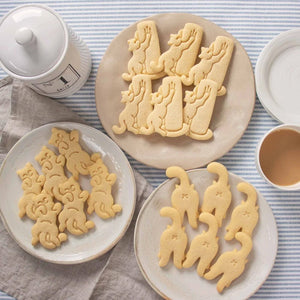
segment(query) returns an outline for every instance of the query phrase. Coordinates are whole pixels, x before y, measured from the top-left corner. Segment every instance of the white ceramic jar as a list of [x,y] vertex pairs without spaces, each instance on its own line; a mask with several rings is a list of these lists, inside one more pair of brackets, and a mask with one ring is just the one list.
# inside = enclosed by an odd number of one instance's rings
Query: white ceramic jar
[[58,14],[47,6],[36,4],[30,4],[17,7],[4,16],[0,22],[0,65],[2,69],[12,77],[22,80],[28,86],[40,94],[55,98],[67,97],[78,91],[88,79],[91,69],[91,57],[90,52],[87,46],[75,32],[69,27],[66,24]]

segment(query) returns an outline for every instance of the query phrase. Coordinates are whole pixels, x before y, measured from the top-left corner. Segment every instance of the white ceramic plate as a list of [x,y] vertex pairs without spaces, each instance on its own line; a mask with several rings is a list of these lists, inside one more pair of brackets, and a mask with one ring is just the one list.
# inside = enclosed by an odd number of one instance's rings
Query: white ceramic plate
[[[6,227],[9,233],[22,248],[29,253],[39,258],[50,262],[64,264],[73,264],[90,260],[104,254],[114,246],[126,232],[132,218],[135,206],[135,180],[132,170],[126,157],[116,144],[105,135],[96,129],[88,126],[76,123],[51,123],[38,128],[30,132],[17,142],[8,154],[2,166],[0,174],[0,192],[1,196],[0,207],[1,216]],[[23,193],[21,186],[21,181],[16,172],[19,169],[23,168],[26,162],[31,162],[41,175],[42,174],[40,166],[34,159],[35,155],[39,153],[43,145],[45,145],[58,153],[56,148],[48,144],[51,134],[51,129],[55,127],[69,130],[76,129],[80,132],[80,142],[83,148],[90,153],[95,152],[100,153],[104,162],[108,166],[109,172],[117,174],[117,180],[113,187],[112,192],[116,203],[122,204],[122,212],[118,214],[112,219],[103,220],[94,213],[91,215],[87,215],[88,219],[94,220],[95,228],[91,229],[87,234],[80,236],[74,236],[68,233],[68,240],[59,247],[54,250],[48,250],[39,245],[34,248],[31,244],[31,229],[34,222],[25,216],[22,220],[18,216],[18,202]],[[87,176],[80,176],[80,182],[82,189],[92,190]]]
[[283,123],[289,123],[300,124],[300,103],[299,99],[300,91],[300,87],[299,83],[300,77],[300,29],[293,29],[280,34],[267,44],[261,53],[257,61],[255,72],[256,87],[258,96],[260,101],[264,107],[272,117]]
[[[120,147],[137,160],[153,167],[164,169],[172,165],[177,165],[187,169],[191,169],[203,166],[227,153],[236,143],[240,139],[247,127],[253,111],[255,100],[255,93],[254,76],[250,60],[242,45],[230,34],[215,24],[201,17],[185,13],[169,13],[157,15],[147,18],[155,21],[160,41],[161,53],[167,50],[170,34],[177,33],[187,22],[196,23],[203,27],[203,35],[201,46],[208,47],[220,34],[233,39],[235,46],[229,68],[225,78],[224,85],[227,89],[227,95],[217,98],[210,126],[214,133],[214,137],[207,141],[198,141],[185,136],[174,138],[163,137],[158,134],[153,134],[149,136],[138,135],[128,132],[118,135],[112,131],[112,126],[119,123],[118,118],[120,113],[125,107],[121,100],[121,91],[128,90],[129,83],[122,79],[121,74],[127,71],[127,64],[132,55],[128,50],[127,41],[133,37],[136,30],[136,23],[123,30],[111,43],[101,61],[96,78],[96,104],[99,117],[103,126],[108,134]],[[153,84],[153,92],[155,92],[160,84],[160,80],[155,80]]]
[[[244,273],[237,279],[233,282],[229,288],[225,288],[221,296],[216,289],[216,284],[219,277],[212,281],[208,281],[198,276],[196,269],[197,263],[189,269],[184,269],[178,270],[170,260],[165,268],[159,268],[157,255],[159,251],[160,237],[162,233],[171,222],[169,218],[161,217],[159,213],[160,209],[165,206],[171,206],[171,196],[178,179],[166,180],[147,199],[140,212],[136,223],[134,244],[136,257],[140,268],[145,278],[155,291],[164,298],[176,300],[193,299],[215,299],[231,300],[245,299],[249,297],[258,290],[270,273],[276,257],[278,239],[276,223],[271,209],[260,193],[257,191],[260,217],[257,225],[253,233],[253,249],[248,257],[248,261]],[[219,240],[219,254],[234,248],[240,249],[240,244],[234,240],[229,242],[224,240],[225,228],[229,221],[233,208],[240,203],[246,197],[236,189],[236,185],[244,179],[230,173],[229,180],[233,197],[231,205],[228,211],[227,216],[218,232]],[[199,169],[188,172],[191,182],[194,183],[200,197],[200,206],[202,203],[203,195],[206,188],[210,185],[215,176],[204,169]],[[200,233],[208,228],[204,224],[200,224],[197,230],[192,229],[189,225],[185,216],[184,224],[190,243],[193,236]]]

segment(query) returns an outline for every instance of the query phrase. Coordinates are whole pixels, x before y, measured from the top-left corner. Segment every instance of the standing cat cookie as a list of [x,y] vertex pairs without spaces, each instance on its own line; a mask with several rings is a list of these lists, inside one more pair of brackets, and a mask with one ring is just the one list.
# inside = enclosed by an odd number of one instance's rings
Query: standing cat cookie
[[219,176],[218,180],[214,180],[212,185],[209,186],[205,191],[202,204],[201,211],[204,212],[214,213],[220,227],[222,226],[222,222],[226,215],[228,209],[230,205],[232,198],[230,187],[228,183],[228,174],[227,170],[225,166],[221,164],[216,162],[212,162],[207,166],[207,170],[212,173],[216,173]]
[[191,243],[190,248],[186,256],[186,259],[183,264],[183,268],[190,268],[199,258],[199,262],[197,268],[197,272],[200,277],[203,277],[204,273],[209,267],[212,261],[216,255],[219,249],[217,233],[218,231],[218,224],[216,218],[211,214],[205,212],[200,214],[199,219],[200,222],[205,222],[208,226],[208,230],[201,233],[201,234],[194,237]]
[[234,249],[233,251],[229,251],[222,254],[220,256],[210,269],[204,276],[205,279],[210,280],[222,275],[217,284],[217,289],[219,293],[222,293],[223,289],[230,286],[233,280],[239,277],[243,272],[245,268],[245,264],[248,262],[247,258],[252,249],[252,241],[250,237],[246,234],[242,232],[237,232],[235,237],[241,244],[241,250]]
[[232,240],[237,232],[241,231],[247,234],[251,237],[254,229],[258,221],[259,217],[258,211],[258,207],[256,204],[257,198],[257,194],[255,188],[247,182],[242,182],[237,185],[237,189],[241,192],[245,193],[247,195],[247,199],[242,201],[239,205],[235,207],[232,213],[230,222],[226,228],[227,232],[225,236],[225,240]]
[[185,232],[185,228],[181,224],[181,219],[179,213],[175,208],[169,207],[163,207],[160,211],[160,215],[163,216],[168,217],[172,219],[172,225],[168,225],[166,230],[162,234],[160,240],[160,248],[158,256],[160,259],[159,264],[160,268],[166,266],[169,261],[171,255],[173,252],[173,261],[176,268],[181,269],[182,267],[182,263],[185,257],[185,251],[188,242],[188,238]]
[[194,187],[194,184],[190,184],[189,180],[188,175],[182,167],[173,166],[166,169],[166,174],[169,178],[176,177],[180,179],[180,184],[176,184],[175,189],[172,193],[171,200],[172,206],[178,210],[181,220],[183,223],[185,213],[187,214],[189,223],[193,228],[197,228],[198,224],[197,222],[198,214],[199,200],[199,196],[197,192]]

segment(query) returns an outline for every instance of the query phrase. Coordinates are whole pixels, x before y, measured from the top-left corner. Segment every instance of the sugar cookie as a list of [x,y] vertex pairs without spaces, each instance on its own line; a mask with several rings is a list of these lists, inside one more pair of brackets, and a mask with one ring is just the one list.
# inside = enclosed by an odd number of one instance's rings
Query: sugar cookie
[[199,25],[192,23],[186,23],[183,29],[180,29],[177,34],[171,34],[168,44],[171,47],[159,57],[158,61],[153,61],[149,64],[154,72],[160,72],[164,71],[167,75],[172,76],[176,75],[179,76],[183,75],[187,75],[194,64],[197,58],[198,53],[200,45],[202,39],[203,29]]
[[190,70],[188,76],[184,75],[181,76],[182,82],[186,85],[192,85],[190,84],[198,85],[202,79],[210,79],[216,82],[218,86],[218,95],[224,95],[226,92],[226,88],[222,85],[230,62],[234,46],[233,40],[227,37],[223,36],[218,36],[212,44],[208,48],[202,47],[199,57],[201,59],[199,63],[193,66]]
[[197,192],[194,188],[194,184],[190,184],[188,175],[185,170],[177,166],[173,166],[166,169],[166,175],[170,178],[176,177],[180,179],[180,184],[175,184],[175,189],[172,193],[171,200],[172,206],[178,210],[181,220],[183,223],[185,213],[187,214],[189,223],[193,228],[197,228],[198,224],[197,222],[198,214],[199,200],[199,196]]
[[45,191],[50,195],[55,197],[56,199],[61,201],[61,195],[57,186],[67,180],[67,178],[64,171],[65,159],[64,155],[57,155],[51,150],[45,146],[43,146],[39,154],[35,156],[35,159],[41,166],[46,179],[44,186]]
[[87,221],[86,216],[84,210],[84,202],[88,199],[89,195],[88,191],[82,191],[78,182],[73,178],[75,177],[70,177],[67,181],[59,185],[59,189],[62,196],[62,201],[64,205],[63,209],[59,215],[58,219],[59,221],[59,229],[62,233],[66,227],[69,232],[75,235],[80,235],[87,232],[95,225],[93,221]]
[[186,134],[190,137],[197,140],[206,140],[210,139],[213,135],[213,133],[209,126],[212,116],[215,104],[217,93],[217,83],[213,81],[208,79],[200,80],[200,83],[196,85],[193,91],[186,91],[184,101],[186,104],[184,108],[184,121],[188,126],[188,130]]
[[180,136],[185,134],[188,130],[188,126],[183,123],[183,116],[182,93],[182,87],[180,78],[176,76],[170,76],[164,78],[161,85],[158,90],[158,91],[152,94],[152,100],[151,102],[154,106],[153,110],[147,118],[147,127],[141,128],[141,134],[149,135],[155,132],[163,136],[174,137]]
[[32,245],[37,245],[39,241],[42,246],[48,249],[53,249],[60,246],[61,242],[67,240],[67,235],[64,233],[59,233],[57,225],[57,217],[61,210],[63,206],[59,203],[54,203],[52,197],[44,191],[36,197],[35,214],[37,218],[36,222],[32,228]]
[[114,204],[114,200],[112,196],[112,186],[115,182],[117,178],[114,173],[109,173],[107,168],[103,162],[101,158],[97,158],[93,165],[89,166],[88,168],[91,178],[90,183],[93,188],[87,201],[88,206],[87,211],[90,215],[94,210],[98,216],[104,219],[107,219],[115,216],[116,213],[121,211],[122,209],[121,205],[117,204]]
[[49,144],[57,147],[60,154],[64,155],[66,159],[66,165],[67,169],[71,172],[73,177],[78,180],[80,174],[84,175],[88,175],[88,171],[87,167],[92,164],[92,162],[88,153],[82,149],[79,143],[79,133],[77,130],[73,130],[69,133],[62,129],[52,128],[52,134],[50,139]]
[[151,103],[152,93],[152,86],[151,79],[149,75],[137,75],[133,77],[132,82],[129,87],[128,91],[122,91],[122,98],[121,102],[125,104],[125,107],[119,116],[119,126],[115,125],[112,128],[113,132],[117,134],[122,134],[127,130],[139,135],[141,127],[145,127],[147,123],[147,117],[151,112],[153,108]]
[[45,180],[45,175],[39,175],[38,173],[31,163],[27,162],[23,169],[17,170],[17,175],[21,178],[22,182],[23,195],[19,200],[18,204],[19,210],[19,217],[22,218],[26,214],[30,218],[34,220],[36,219],[35,215],[32,212],[32,207],[35,196],[41,193]]
[[257,223],[259,218],[258,211],[258,206],[256,206],[257,196],[255,188],[251,184],[244,182],[242,182],[237,185],[237,189],[241,192],[245,193],[247,195],[247,199],[242,201],[239,205],[235,207],[232,213],[230,222],[226,229],[227,232],[225,236],[225,240],[232,240],[237,232],[241,231],[247,234],[251,237],[254,229]]
[[199,219],[200,222],[205,222],[208,226],[208,232],[204,231],[199,235],[195,236],[192,241],[188,252],[186,256],[186,260],[182,263],[184,268],[188,268],[192,266],[200,258],[197,268],[197,272],[199,276],[203,277],[205,270],[208,269],[212,261],[216,255],[219,249],[217,233],[218,231],[218,224],[216,219],[214,215],[209,213],[205,212],[200,214]]
[[158,73],[154,72],[150,67],[150,62],[159,60],[160,54],[160,45],[155,22],[150,20],[149,21],[145,21],[137,23],[137,29],[133,39],[128,40],[129,49],[132,53],[132,56],[128,63],[128,73],[123,73],[122,78],[127,81],[130,81],[135,75],[142,74],[146,74],[151,75],[151,78],[155,79],[161,77],[165,73]]
[[171,255],[173,252],[173,260],[174,264],[178,269],[182,269],[182,263],[185,257],[185,250],[187,246],[188,240],[187,236],[185,232],[185,228],[181,224],[181,219],[179,213],[175,208],[169,207],[163,207],[160,211],[160,215],[163,216],[170,217],[172,220],[172,225],[168,225],[166,230],[162,234],[160,240],[160,248],[158,256],[160,259],[159,264],[160,268],[166,266],[169,261]]
[[240,242],[242,246],[240,250],[235,249],[231,251],[226,252],[220,255],[216,262],[204,276],[204,279],[211,280],[222,274],[222,276],[219,280],[217,284],[217,289],[219,293],[222,293],[223,289],[230,286],[233,280],[237,278],[243,273],[245,266],[247,262],[247,258],[252,248],[252,241],[250,237],[246,234],[242,232],[237,232],[235,238]]
[[219,177],[217,181],[215,179],[212,184],[205,191],[201,211],[204,212],[214,213],[220,228],[222,225],[222,221],[225,217],[231,202],[232,196],[230,189],[230,185],[228,183],[228,174],[227,170],[225,166],[221,164],[216,162],[212,162],[207,166],[207,170],[212,173],[216,173]]

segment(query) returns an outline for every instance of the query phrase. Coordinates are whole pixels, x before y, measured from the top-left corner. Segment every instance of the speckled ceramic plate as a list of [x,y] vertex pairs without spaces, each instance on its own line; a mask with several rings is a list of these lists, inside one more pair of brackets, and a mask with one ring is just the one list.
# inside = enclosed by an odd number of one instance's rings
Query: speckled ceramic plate
[[[158,256],[161,234],[171,222],[170,218],[160,216],[159,212],[162,207],[171,206],[171,196],[178,179],[172,179],[164,182],[151,194],[144,204],[139,214],[136,224],[135,231],[134,244],[136,257],[140,268],[145,278],[152,288],[159,294],[166,299],[180,300],[201,299],[216,299],[230,300],[247,299],[258,290],[268,276],[273,266],[277,251],[278,237],[276,223],[271,209],[261,194],[257,191],[260,218],[257,225],[253,233],[253,248],[248,257],[248,261],[244,273],[232,283],[229,288],[225,288],[222,294],[219,294],[216,289],[216,283],[220,277],[210,281],[206,280],[198,275],[196,270],[197,262],[190,269],[177,269],[171,261],[163,268],[159,267],[158,263],[159,261]],[[245,195],[236,189],[237,184],[245,180],[231,173],[229,175],[229,183],[231,187],[232,197],[232,201],[222,227],[218,230],[219,244],[220,248],[217,257],[222,253],[233,249],[234,248],[240,249],[240,245],[236,240],[228,241],[224,241],[225,228],[230,220],[231,213],[234,207],[240,203],[242,199],[245,199]],[[204,169],[198,169],[188,172],[190,180],[194,185],[199,194],[201,206],[205,189],[211,184],[215,176]],[[199,225],[198,229],[192,229],[189,225],[185,216],[184,224],[190,243],[194,235],[200,234],[203,230],[207,230],[207,226],[203,224]]]
[[[96,104],[99,117],[103,126],[109,135],[120,147],[137,160],[147,165],[164,169],[171,165],[178,165],[186,169],[201,167],[227,153],[240,139],[247,127],[253,111],[255,100],[255,90],[253,70],[248,55],[240,43],[230,34],[215,24],[201,17],[184,13],[170,13],[156,15],[148,18],[156,22],[162,53],[168,49],[168,41],[171,33],[176,33],[187,23],[196,23],[203,27],[203,35],[201,46],[208,47],[220,34],[233,39],[235,46],[230,65],[224,83],[227,90],[227,95],[217,98],[210,126],[215,136],[207,141],[198,141],[185,136],[174,138],[167,138],[155,133],[149,136],[137,135],[127,132],[117,136],[112,130],[112,126],[118,124],[118,116],[125,106],[121,101],[121,91],[128,90],[129,83],[122,79],[121,74],[127,71],[127,64],[132,55],[128,48],[127,41],[133,37],[136,30],[136,23],[130,26],[120,33],[111,43],[101,61],[96,78]],[[153,92],[155,92],[160,84],[159,80],[153,83]]]
[[[62,264],[74,264],[90,260],[102,255],[112,248],[121,238],[125,233],[131,221],[135,206],[135,180],[132,170],[126,157],[116,144],[105,135],[96,129],[88,126],[76,123],[51,123],[38,128],[30,132],[17,142],[8,154],[2,166],[0,173],[0,210],[2,219],[9,233],[22,248],[29,253],[39,258],[50,262]],[[100,153],[104,162],[108,166],[109,172],[117,174],[117,181],[113,186],[112,193],[116,203],[121,204],[123,209],[121,213],[117,214],[114,218],[103,220],[94,213],[91,215],[87,215],[88,219],[94,220],[95,228],[91,229],[88,233],[81,236],[75,236],[68,233],[68,240],[59,247],[54,250],[48,250],[39,245],[33,247],[31,243],[31,229],[34,222],[25,216],[22,220],[18,215],[18,202],[23,193],[21,186],[21,180],[16,173],[17,169],[22,169],[27,162],[31,162],[39,173],[42,174],[40,166],[33,158],[39,153],[43,144],[55,151],[55,148],[48,144],[51,134],[51,128],[56,127],[68,130],[77,129],[80,133],[80,142],[83,148],[90,153],[96,152]],[[91,190],[88,176],[80,176],[80,182],[82,189]]]

